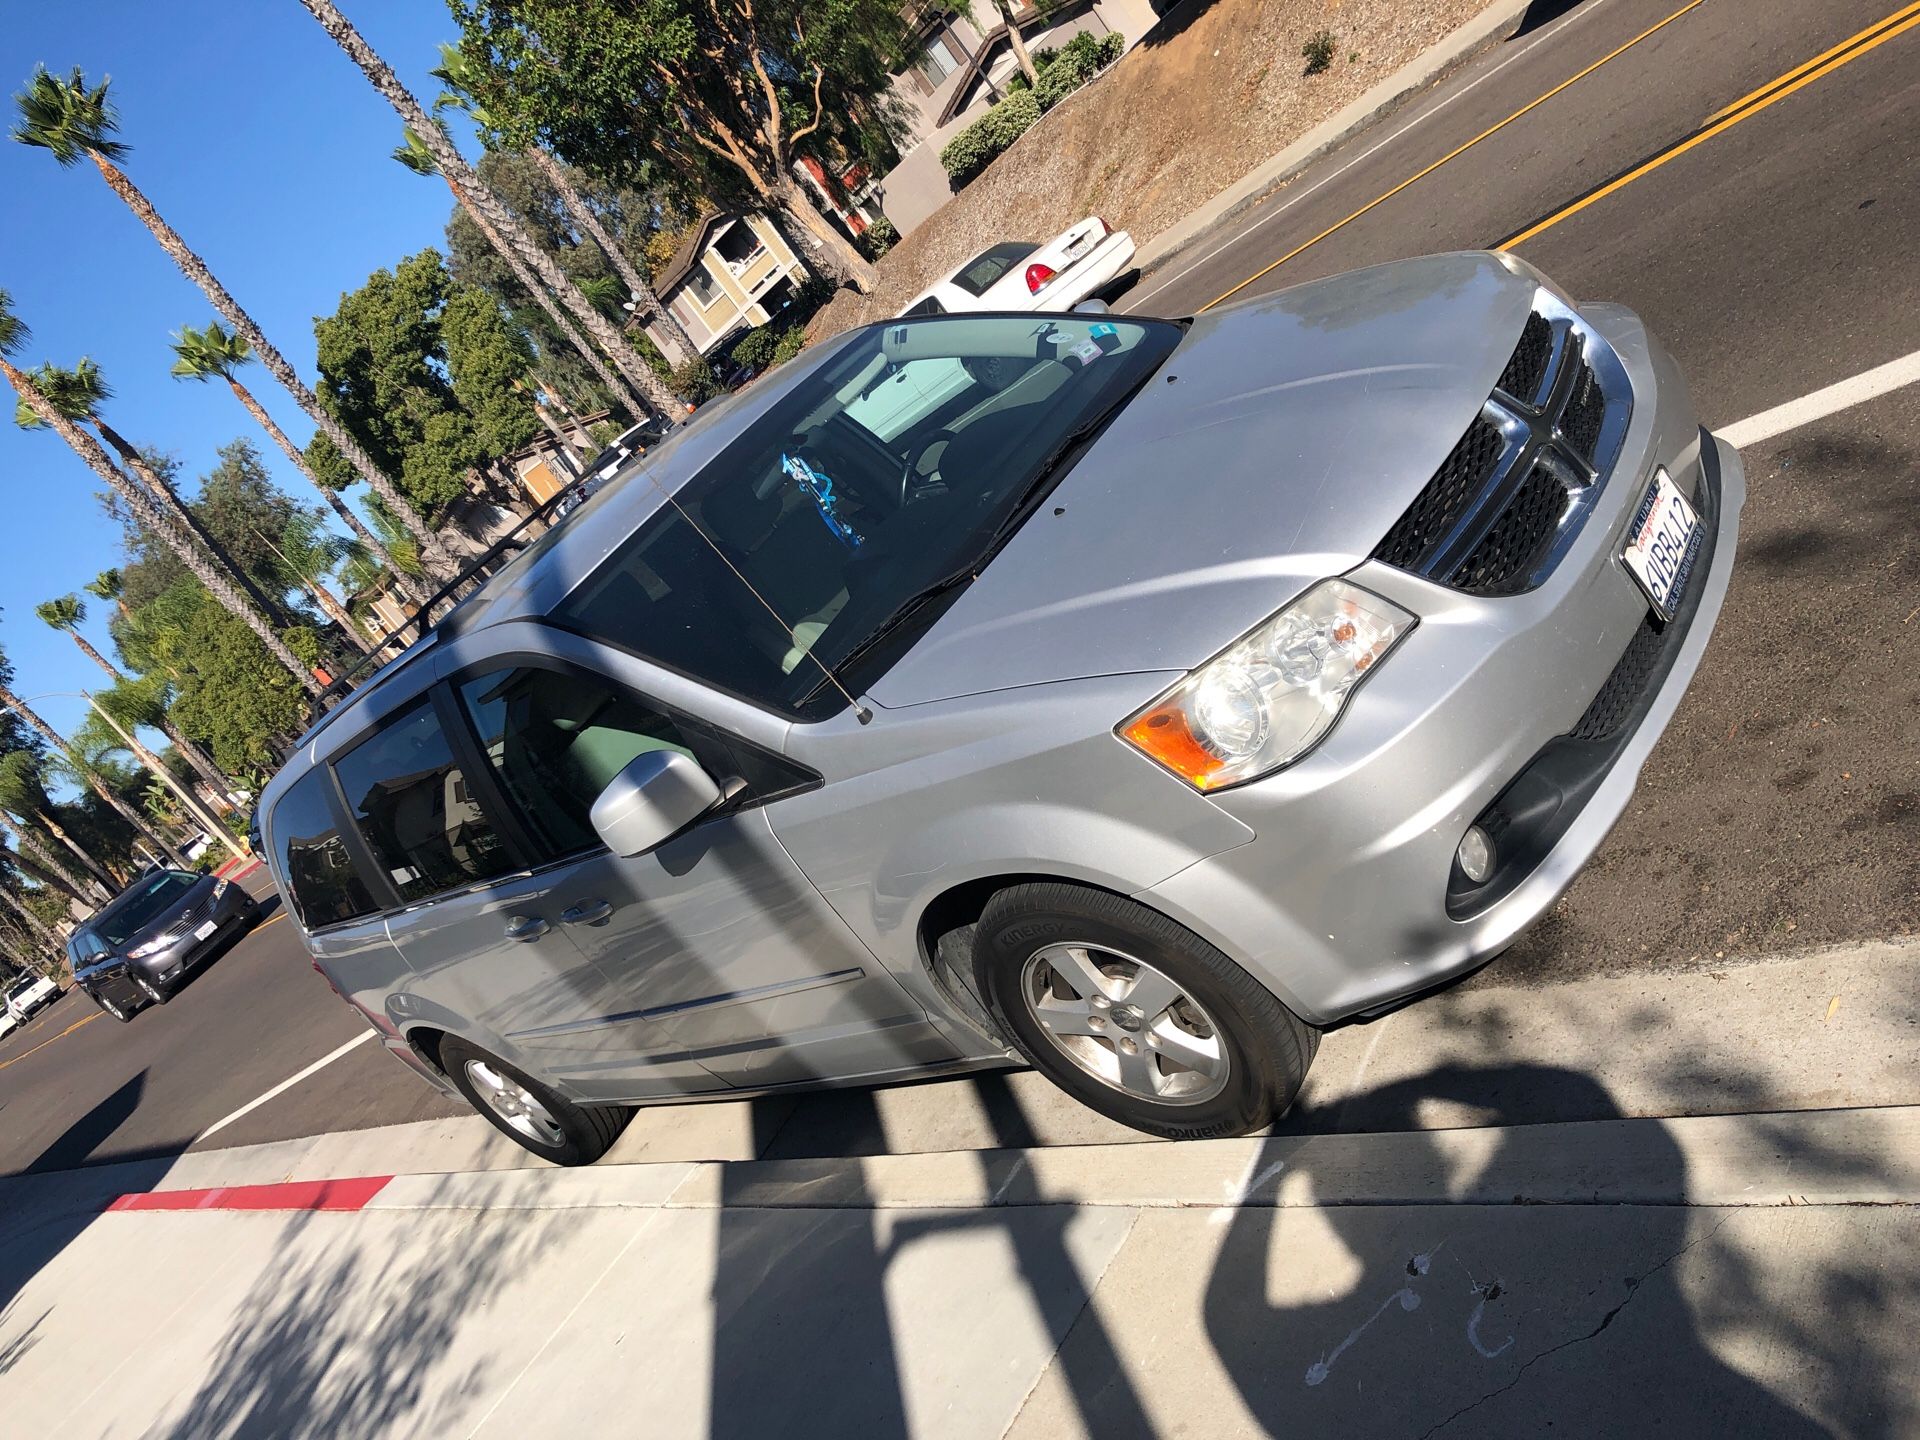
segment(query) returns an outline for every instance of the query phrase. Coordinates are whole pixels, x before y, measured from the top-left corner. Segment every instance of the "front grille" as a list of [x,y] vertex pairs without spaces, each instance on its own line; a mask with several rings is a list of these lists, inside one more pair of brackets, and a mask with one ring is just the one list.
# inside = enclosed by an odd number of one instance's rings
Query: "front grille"
[[1677,627],[1657,620],[1649,610],[1620,659],[1581,718],[1568,734],[1574,740],[1595,741],[1611,738],[1632,717],[1652,677],[1659,671],[1666,648]]
[[1402,568],[1414,568],[1453,528],[1485,487],[1499,461],[1504,444],[1499,428],[1483,415],[1477,417],[1410,508],[1402,516],[1375,552],[1375,558]]
[[1507,395],[1528,404],[1538,403],[1552,353],[1553,336],[1551,321],[1536,311],[1529,316],[1520,341],[1495,387]]
[[1491,596],[1509,594],[1525,588],[1525,583],[1557,529],[1568,504],[1569,492],[1563,480],[1544,464],[1536,464],[1519,491],[1447,583],[1452,587],[1471,594]]
[[1558,301],[1542,291],[1490,396],[1440,466],[1373,552],[1373,558],[1464,592],[1492,597],[1521,593],[1543,580],[1604,482],[1631,406],[1624,376],[1604,341]]
[[209,900],[179,915],[163,933],[162,938],[176,939],[185,934],[203,920],[213,907],[213,902]]

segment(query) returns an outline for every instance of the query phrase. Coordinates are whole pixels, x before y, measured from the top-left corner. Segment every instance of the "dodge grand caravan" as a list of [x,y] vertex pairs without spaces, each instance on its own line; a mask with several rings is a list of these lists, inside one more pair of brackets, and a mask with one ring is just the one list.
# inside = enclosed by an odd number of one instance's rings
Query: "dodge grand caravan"
[[1563,891],[1612,826],[1700,660],[1728,584],[1744,484],[1738,455],[1698,427],[1675,366],[1628,310],[1580,305],[1512,257],[1458,253],[1369,269],[1176,322],[1107,315],[973,315],[889,321],[830,340],[687,424],[527,551],[312,731],[263,798],[268,862],[322,973],[402,1060],[543,1157],[592,1161],[636,1106],[915,1077],[1023,1061],[1109,1116],[1168,1138],[1240,1134],[1272,1122],[1295,1098],[1323,1027],[1392,1007],[1496,956]]

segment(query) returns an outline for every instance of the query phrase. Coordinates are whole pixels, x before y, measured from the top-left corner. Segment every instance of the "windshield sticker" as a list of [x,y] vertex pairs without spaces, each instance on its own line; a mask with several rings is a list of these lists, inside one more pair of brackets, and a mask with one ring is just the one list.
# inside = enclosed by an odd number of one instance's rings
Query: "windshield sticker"
[[1091,338],[1096,342],[1109,338],[1118,339],[1118,331],[1116,326],[1108,322],[1102,322],[1093,325],[1089,333]]
[[1077,361],[1081,369],[1102,357],[1104,352],[1096,339],[1089,338],[1065,352],[1060,358],[1064,361]]
[[782,454],[781,467],[785,474],[796,482],[812,501],[831,533],[850,549],[859,547],[864,538],[842,515],[831,478],[813,467],[804,458]]

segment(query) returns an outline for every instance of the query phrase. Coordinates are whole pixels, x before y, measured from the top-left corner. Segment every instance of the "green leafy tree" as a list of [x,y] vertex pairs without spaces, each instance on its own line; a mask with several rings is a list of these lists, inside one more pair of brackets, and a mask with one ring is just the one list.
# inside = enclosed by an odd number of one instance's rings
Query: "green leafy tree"
[[91,87],[78,67],[65,79],[38,68],[25,90],[14,97],[19,118],[12,136],[21,143],[46,149],[62,167],[89,160],[115,195],[139,218],[168,256],[205,293],[219,314],[244,338],[266,367],[356,470],[417,535],[433,571],[450,580],[458,566],[394,485],[325,411],[297,373],[199,257],[171,227],[118,165],[131,148],[116,139],[118,124],[106,79]]
[[489,458],[473,424],[460,405],[449,380],[439,317],[452,285],[438,251],[428,248],[389,270],[376,271],[360,289],[343,296],[335,313],[314,323],[323,397],[330,411],[387,470],[398,475],[409,497],[423,510],[438,511],[464,492],[466,471]]
[[[545,314],[555,333],[592,368],[601,383],[633,414],[645,414],[647,406],[644,389],[629,374],[617,373],[599,346],[585,335],[526,263],[520,250],[502,235],[489,211],[469,201],[467,190],[457,181],[446,179],[450,189],[470,223],[488,244],[505,262],[522,292],[531,296]],[[403,144],[393,152],[393,158],[411,171],[422,176],[443,175],[431,146],[411,128],[405,131]],[[602,312],[598,318],[603,327],[611,324]],[[583,302],[591,309],[593,304],[582,295]]]
[[835,160],[828,145],[837,116],[868,116],[870,128],[885,128],[882,111],[891,73],[914,49],[901,6],[891,0],[565,0],[449,0],[463,31],[467,89],[506,144],[543,144],[572,165],[619,178],[638,160],[675,167],[695,190],[785,215],[825,271],[870,292],[876,280],[872,267],[815,202],[793,171],[802,156]]
[[[662,303],[625,248],[616,241],[587,195],[580,179],[537,142],[517,151],[558,199],[570,223],[613,270],[625,293],[618,296],[621,307],[631,306],[637,318],[657,329],[668,364],[683,363],[699,352],[675,316]],[[435,109],[459,109],[474,121],[489,149],[497,149],[500,137],[487,110],[473,95],[474,68],[471,60],[455,45],[440,45],[441,65],[430,73],[447,87],[435,103]],[[501,199],[518,215],[520,209]]]
[[[170,371],[177,378],[207,382],[217,377],[225,381],[236,398],[293,464],[310,481],[339,520],[384,565],[394,568],[384,546],[342,497],[341,490],[358,479],[342,458],[335,473],[341,484],[324,484],[304,453],[300,451],[237,375],[254,358],[246,338],[223,328],[216,319],[197,331],[185,325],[172,339],[176,359]],[[426,601],[429,591],[403,575],[400,583],[416,602]],[[326,440],[322,432],[315,439]]]
[[527,381],[531,371],[532,353],[524,335],[509,324],[493,297],[473,287],[458,287],[449,295],[439,320],[446,364],[455,397],[472,422],[484,453],[495,459],[530,444],[540,432],[540,422]]

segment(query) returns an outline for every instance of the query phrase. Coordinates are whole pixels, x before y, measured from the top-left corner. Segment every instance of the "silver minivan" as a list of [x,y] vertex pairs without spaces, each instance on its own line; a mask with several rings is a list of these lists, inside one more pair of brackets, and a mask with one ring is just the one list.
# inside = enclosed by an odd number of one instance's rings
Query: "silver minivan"
[[832,339],[692,420],[550,532],[320,724],[262,797],[267,860],[320,969],[401,1059],[538,1154],[565,1164],[596,1159],[636,1106],[921,1077],[1024,1061],[1103,1113],[1163,1137],[1225,1136],[1268,1126],[1297,1095],[1323,1027],[1379,1013],[1480,966],[1545,911],[1604,839],[1700,661],[1728,585],[1744,484],[1737,454],[1699,428],[1674,365],[1628,310],[1573,301],[1512,256],[1474,253],[1423,258],[1316,282],[1180,322],[1102,314],[949,316],[889,321]]

